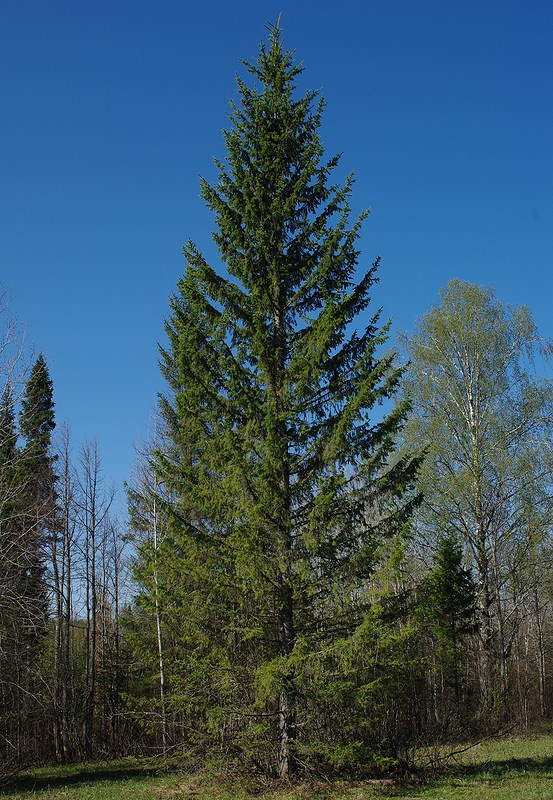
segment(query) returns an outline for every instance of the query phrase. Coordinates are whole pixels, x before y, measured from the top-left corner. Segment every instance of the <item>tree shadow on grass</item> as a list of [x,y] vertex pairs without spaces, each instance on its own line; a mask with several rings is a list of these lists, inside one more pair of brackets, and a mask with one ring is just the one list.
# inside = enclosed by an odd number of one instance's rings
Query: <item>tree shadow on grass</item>
[[438,790],[457,780],[473,780],[475,784],[474,790],[477,791],[478,782],[497,781],[519,778],[525,776],[529,780],[550,774],[553,781],[553,756],[543,758],[507,758],[503,760],[496,760],[482,761],[472,764],[455,763],[453,760],[431,773],[425,772],[421,773],[417,779],[400,780],[391,787],[386,786],[380,787],[378,797],[408,798],[413,797],[420,798],[421,788],[432,788]]
[[46,790],[82,784],[92,784],[105,781],[116,782],[121,782],[132,779],[146,779],[176,771],[177,767],[133,764],[126,765],[92,764],[85,764],[81,769],[77,766],[61,773],[53,768],[51,773],[42,770],[36,774],[24,774],[16,777],[5,785],[0,786],[0,797],[18,792],[38,792]]
[[472,777],[485,776],[500,777],[525,773],[543,774],[549,772],[553,773],[553,757],[540,758],[513,758],[502,760],[497,760],[485,761],[473,764],[460,764],[452,765],[446,768],[446,774],[461,777]]

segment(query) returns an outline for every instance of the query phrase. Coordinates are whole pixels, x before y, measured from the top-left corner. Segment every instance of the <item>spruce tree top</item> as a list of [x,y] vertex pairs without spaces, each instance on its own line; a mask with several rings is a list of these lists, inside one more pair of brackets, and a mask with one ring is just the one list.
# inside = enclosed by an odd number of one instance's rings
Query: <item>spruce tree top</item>
[[54,415],[53,386],[45,360],[41,352],[33,367],[26,385],[21,405],[20,420],[20,430],[26,441],[26,448],[31,450],[37,455],[46,454],[50,446],[51,434],[55,426]]
[[[350,175],[343,187],[329,186],[328,180],[340,157],[322,163],[323,149],[318,133],[324,102],[314,90],[297,99],[295,81],[304,69],[294,62],[293,54],[282,47],[280,29],[276,26],[271,29],[269,50],[261,42],[258,58],[254,64],[244,63],[249,72],[259,81],[260,86],[249,87],[238,77],[240,104],[231,103],[231,129],[224,131],[228,155],[225,163],[215,160],[221,176],[214,187],[202,180],[202,195],[216,216],[217,231],[213,236],[229,272],[255,301],[273,297],[278,283],[279,297],[285,297],[289,323],[325,306],[330,298],[338,299],[349,287],[358,254],[353,247],[361,220],[348,232],[347,226],[352,180]],[[187,256],[193,254],[189,246],[184,250]],[[363,291],[371,283],[369,278],[363,284]],[[356,292],[358,300],[365,291]]]

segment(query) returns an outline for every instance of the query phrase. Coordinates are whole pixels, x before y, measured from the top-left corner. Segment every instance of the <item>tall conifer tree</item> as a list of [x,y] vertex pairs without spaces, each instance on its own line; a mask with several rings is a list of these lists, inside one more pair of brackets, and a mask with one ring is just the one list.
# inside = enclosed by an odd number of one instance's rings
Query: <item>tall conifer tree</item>
[[38,708],[43,706],[42,679],[37,677],[38,653],[47,631],[48,609],[48,591],[45,576],[46,539],[53,530],[55,498],[50,439],[53,422],[52,386],[44,360],[41,355],[32,370],[24,390],[21,405],[19,432],[25,437],[24,447],[19,447],[11,385],[7,383],[0,402],[0,596],[0,612],[1,668],[6,679],[7,693],[0,698],[0,722],[5,734],[6,753],[0,748],[0,758],[9,763],[10,755],[22,763],[35,752],[41,722]]
[[50,537],[56,535],[57,520],[56,515],[56,498],[54,464],[55,457],[51,454],[51,434],[55,427],[53,393],[53,386],[43,354],[39,354],[26,384],[21,404],[20,419],[20,431],[25,440],[21,461],[21,483],[24,488],[25,500],[22,515],[25,543],[24,551],[26,563],[24,570],[25,592],[29,602],[34,607],[36,631],[41,632],[47,613],[47,592],[44,576],[45,547]]
[[20,424],[21,432],[26,441],[26,447],[29,457],[45,457],[50,455],[51,435],[55,427],[53,393],[53,386],[43,354],[39,354],[26,385],[21,407]]
[[[203,180],[200,192],[216,219],[214,238],[227,272],[213,269],[190,240],[185,247],[186,271],[171,302],[167,348],[162,350],[162,370],[170,390],[160,401],[168,432],[167,445],[157,455],[157,468],[165,489],[171,523],[164,545],[167,560],[166,607],[174,609],[177,596],[186,606],[181,629],[186,667],[178,678],[182,707],[201,694],[206,728],[216,730],[220,741],[232,734],[245,747],[244,731],[268,736],[266,763],[282,777],[294,770],[300,750],[309,744],[309,704],[316,682],[314,674],[333,658],[332,674],[341,669],[339,651],[367,626],[367,582],[374,570],[380,543],[400,531],[414,504],[409,491],[417,459],[394,459],[394,441],[407,413],[406,403],[374,409],[395,394],[401,374],[392,357],[378,355],[389,326],[380,324],[378,311],[366,315],[378,260],[356,281],[358,234],[366,214],[349,224],[352,176],[340,187],[331,182],[338,156],[325,162],[319,132],[323,103],[314,91],[299,97],[295,84],[303,69],[283,47],[279,25],[271,29],[268,48],[262,44],[256,62],[245,66],[254,80],[253,86],[238,78],[239,104],[231,104],[230,127],[224,134],[228,154],[214,186]],[[157,570],[162,570],[163,552],[156,555]]]

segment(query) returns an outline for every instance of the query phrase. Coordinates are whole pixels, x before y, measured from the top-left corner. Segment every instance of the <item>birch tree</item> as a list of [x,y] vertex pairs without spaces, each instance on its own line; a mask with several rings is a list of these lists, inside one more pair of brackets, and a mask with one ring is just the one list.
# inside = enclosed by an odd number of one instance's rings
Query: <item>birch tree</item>
[[549,546],[552,518],[552,383],[539,377],[533,360],[547,354],[547,347],[540,340],[528,308],[503,306],[490,290],[453,279],[441,293],[441,301],[424,316],[406,347],[410,365],[407,386],[415,409],[406,436],[427,446],[427,457],[420,477],[425,499],[417,520],[419,533],[431,546],[447,533],[463,542],[475,574],[478,591],[478,671],[482,703],[489,707],[506,704],[508,687],[508,665],[523,601],[516,575],[527,574],[529,561],[540,557]]

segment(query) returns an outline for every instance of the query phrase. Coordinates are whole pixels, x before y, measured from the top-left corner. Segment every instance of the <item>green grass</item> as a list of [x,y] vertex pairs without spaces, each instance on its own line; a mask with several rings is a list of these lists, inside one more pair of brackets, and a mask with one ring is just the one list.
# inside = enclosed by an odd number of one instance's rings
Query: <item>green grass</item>
[[320,781],[258,791],[260,787],[245,787],[205,775],[192,777],[153,760],[135,759],[84,764],[61,768],[41,768],[24,772],[10,789],[0,790],[0,800],[29,800],[34,797],[43,800],[228,800],[360,800],[553,800],[553,735],[544,735],[529,739],[511,739],[481,744],[457,755],[444,769],[441,775],[422,782],[401,785],[385,781],[329,782]]
[[115,761],[92,762],[64,767],[44,767],[27,770],[21,773],[16,781],[8,788],[0,789],[0,800],[28,800],[37,796],[44,800],[104,800],[150,800],[154,798],[172,798],[182,779],[180,775],[154,760],[128,758]]

